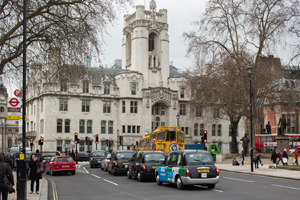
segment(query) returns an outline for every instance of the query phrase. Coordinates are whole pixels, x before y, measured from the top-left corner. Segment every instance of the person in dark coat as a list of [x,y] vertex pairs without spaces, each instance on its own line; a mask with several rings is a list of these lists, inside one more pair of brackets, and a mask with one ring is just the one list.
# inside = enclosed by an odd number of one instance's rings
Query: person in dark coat
[[[0,154],[0,191],[2,194],[2,200],[7,200],[8,196],[8,192],[13,193],[11,192],[15,192],[14,188],[12,186],[14,185],[14,181],[12,172],[10,166],[5,162],[4,161],[4,156],[1,151]],[[4,176],[5,174],[8,178],[10,182],[10,185],[7,185],[4,181]]]
[[286,151],[287,151],[285,148],[282,156],[284,161],[284,157],[285,159],[286,157],[286,162],[283,162],[283,165],[287,165],[288,161],[287,160],[288,160],[288,156]]
[[10,168],[12,168],[13,167],[12,162],[12,155],[11,157],[10,152],[7,152],[7,155],[5,157],[5,162],[9,164]]
[[255,163],[255,168],[259,168],[259,161],[262,166],[261,158],[260,160],[261,155],[258,155],[253,158],[253,162]]
[[276,169],[277,157],[277,155],[275,151],[274,150],[271,156],[271,160],[273,161],[273,167],[271,168]]
[[32,154],[29,162],[30,172],[29,176],[29,180],[31,180],[31,190],[30,194],[32,194],[34,190],[34,181],[36,181],[36,193],[39,194],[39,180],[42,179],[42,175],[41,174],[37,174],[37,169],[40,163],[37,159],[37,157],[33,154]]

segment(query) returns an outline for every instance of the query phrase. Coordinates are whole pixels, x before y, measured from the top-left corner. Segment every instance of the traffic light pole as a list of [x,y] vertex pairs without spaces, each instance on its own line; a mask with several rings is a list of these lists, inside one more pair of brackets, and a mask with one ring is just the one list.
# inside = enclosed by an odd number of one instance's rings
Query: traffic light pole
[[97,142],[96,144],[96,151],[97,149]]
[[76,142],[76,146],[75,149],[76,147],[75,154],[75,161],[77,165],[78,163],[78,153],[77,148],[77,144]]

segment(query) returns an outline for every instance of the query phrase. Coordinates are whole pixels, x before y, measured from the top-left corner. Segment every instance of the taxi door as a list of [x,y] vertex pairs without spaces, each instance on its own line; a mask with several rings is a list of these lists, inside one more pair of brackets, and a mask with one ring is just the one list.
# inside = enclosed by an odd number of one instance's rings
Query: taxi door
[[169,161],[167,167],[167,182],[174,183],[175,183],[175,177],[178,172],[177,161],[178,153],[170,153],[169,156],[170,156]]

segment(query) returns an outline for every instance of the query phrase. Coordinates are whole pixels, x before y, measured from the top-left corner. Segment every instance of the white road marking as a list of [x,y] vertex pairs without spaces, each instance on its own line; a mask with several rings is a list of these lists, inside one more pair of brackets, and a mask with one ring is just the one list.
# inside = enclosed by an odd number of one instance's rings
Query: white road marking
[[94,174],[90,174],[93,176],[99,179],[100,179],[102,178]]
[[213,189],[212,188],[213,191],[222,193],[224,191]]
[[118,185],[118,184],[105,179],[102,179],[105,181],[114,185]]
[[86,172],[86,173],[90,174],[89,173],[84,166],[83,168]]
[[244,180],[242,179],[237,179],[228,177],[224,177],[222,178],[233,180],[239,181],[248,182],[254,183],[255,181]]
[[[224,191],[214,189],[210,189],[216,192],[221,192],[222,193]],[[193,185],[200,188],[205,188],[206,190],[206,187],[198,185]]]
[[279,185],[271,184],[272,186],[285,188],[297,190],[300,190],[300,188],[297,188],[285,186]]

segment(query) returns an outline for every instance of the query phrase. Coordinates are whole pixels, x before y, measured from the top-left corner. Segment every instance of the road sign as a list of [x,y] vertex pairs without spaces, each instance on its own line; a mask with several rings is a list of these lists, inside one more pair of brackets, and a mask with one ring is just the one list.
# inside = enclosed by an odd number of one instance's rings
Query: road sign
[[21,116],[15,115],[7,115],[7,119],[10,120],[17,120],[21,119]]
[[70,148],[68,149],[75,148],[75,144],[64,144],[64,148]]
[[17,98],[18,97],[21,95],[21,91],[18,89],[17,88],[14,92],[14,94]]
[[7,106],[8,109],[21,109],[21,98],[17,97],[8,97]]

